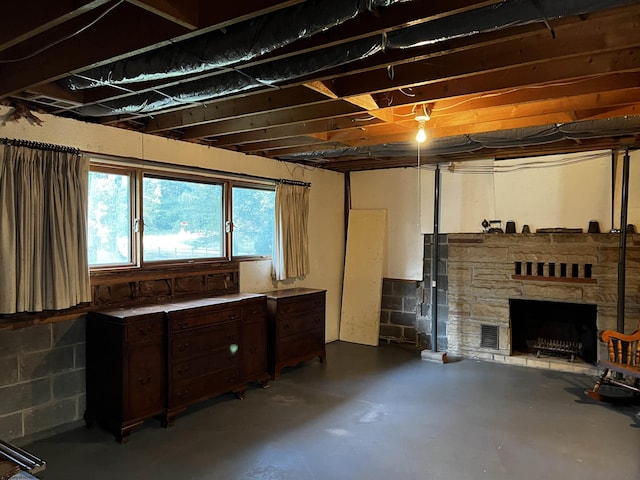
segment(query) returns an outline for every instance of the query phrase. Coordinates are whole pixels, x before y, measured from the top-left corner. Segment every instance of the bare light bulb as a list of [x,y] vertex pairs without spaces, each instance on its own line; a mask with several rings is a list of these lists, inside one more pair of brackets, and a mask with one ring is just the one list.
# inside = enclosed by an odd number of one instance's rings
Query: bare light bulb
[[427,137],[426,132],[424,126],[424,121],[420,121],[418,131],[416,135],[416,139],[418,143],[423,143],[426,141]]

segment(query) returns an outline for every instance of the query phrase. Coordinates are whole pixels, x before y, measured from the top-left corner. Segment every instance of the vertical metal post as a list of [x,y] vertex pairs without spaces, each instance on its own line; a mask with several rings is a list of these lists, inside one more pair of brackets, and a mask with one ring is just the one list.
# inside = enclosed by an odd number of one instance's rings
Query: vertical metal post
[[628,147],[627,147],[623,160],[622,184],[621,197],[620,234],[618,269],[618,292],[617,315],[617,329],[620,333],[624,332],[625,316],[625,301],[626,265],[627,216],[629,187],[629,164],[630,160]]
[[440,171],[439,164],[436,165],[434,184],[434,199],[433,232],[431,263],[431,308],[432,330],[432,351],[437,353],[438,349],[437,345],[438,331],[437,323],[438,315],[438,287],[437,282],[439,271],[438,265],[439,263],[439,223],[440,201]]

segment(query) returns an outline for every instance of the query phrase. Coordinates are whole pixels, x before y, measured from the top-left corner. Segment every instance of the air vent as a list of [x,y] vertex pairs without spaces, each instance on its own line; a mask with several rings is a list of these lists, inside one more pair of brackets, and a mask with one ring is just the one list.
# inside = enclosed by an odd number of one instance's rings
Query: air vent
[[499,348],[498,335],[498,326],[494,325],[484,325],[484,323],[481,327],[481,332],[480,347],[484,348],[497,349]]
[[38,103],[56,107],[63,109],[70,109],[75,108],[81,105],[80,103],[72,102],[72,101],[56,99],[48,96],[41,95],[36,97],[30,99],[30,100]]

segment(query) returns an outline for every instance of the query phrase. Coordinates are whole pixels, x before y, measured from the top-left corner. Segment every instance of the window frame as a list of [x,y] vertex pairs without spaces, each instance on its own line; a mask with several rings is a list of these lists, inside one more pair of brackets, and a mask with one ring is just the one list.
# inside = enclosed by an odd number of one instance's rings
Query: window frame
[[[233,256],[233,226],[232,195],[233,187],[249,188],[259,190],[275,190],[275,183],[272,184],[248,179],[233,179],[220,175],[199,172],[177,171],[168,166],[167,168],[156,167],[134,166],[97,160],[90,160],[90,170],[104,173],[127,174],[130,179],[130,199],[129,204],[131,223],[130,227],[131,237],[130,245],[131,255],[131,262],[124,264],[96,265],[89,265],[90,272],[141,271],[218,264],[236,261],[267,260],[273,255],[253,255]],[[222,186],[222,218],[221,226],[222,248],[223,252],[221,256],[204,258],[159,260],[144,260],[143,242],[144,236],[144,218],[143,183],[145,177],[210,184],[216,184]]]
[[[230,258],[234,260],[250,260],[271,259],[273,255],[273,242],[272,245],[272,253],[268,255],[241,255],[235,256],[232,254],[233,250],[233,232],[234,228],[232,206],[232,191],[234,187],[249,189],[272,191],[275,193],[275,185],[252,183],[241,181],[236,181],[231,183],[229,191],[229,202],[228,202],[230,210],[229,218],[231,222],[229,245]],[[275,229],[275,218],[273,218],[274,227]],[[274,196],[274,210],[275,208],[275,194]]]
[[140,264],[138,263],[140,248],[140,244],[135,226],[137,221],[139,221],[139,204],[138,206],[136,191],[138,187],[137,182],[137,168],[107,164],[100,162],[90,162],[90,172],[95,172],[126,176],[129,176],[129,216],[130,220],[129,231],[130,236],[129,241],[129,247],[130,261],[125,263],[103,264],[89,264],[90,271],[110,271],[126,269],[139,268]]

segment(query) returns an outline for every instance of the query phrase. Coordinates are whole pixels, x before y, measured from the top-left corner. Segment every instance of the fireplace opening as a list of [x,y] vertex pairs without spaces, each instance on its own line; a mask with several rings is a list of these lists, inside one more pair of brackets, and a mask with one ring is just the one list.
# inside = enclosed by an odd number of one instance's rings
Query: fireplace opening
[[597,359],[597,331],[596,327],[597,311],[597,305],[532,300],[510,299],[511,336],[512,348],[512,353],[522,353],[565,358],[572,360],[579,359],[588,363],[595,363]]

